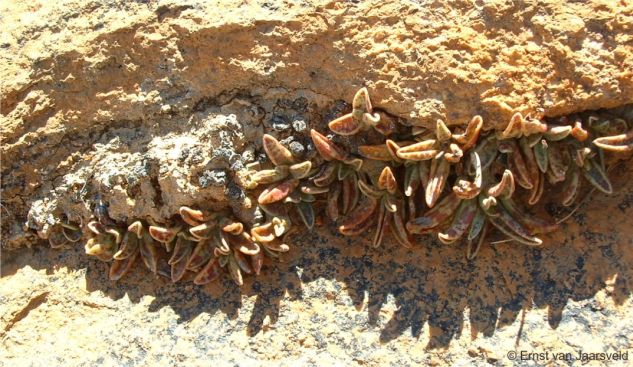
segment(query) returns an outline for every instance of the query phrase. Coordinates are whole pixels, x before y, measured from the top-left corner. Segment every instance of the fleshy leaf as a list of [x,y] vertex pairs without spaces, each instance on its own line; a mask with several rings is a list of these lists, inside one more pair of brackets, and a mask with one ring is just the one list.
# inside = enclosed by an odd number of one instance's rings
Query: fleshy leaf
[[378,145],[362,145],[358,147],[359,154],[365,158],[374,160],[383,161],[391,161],[392,157],[388,148],[385,144],[380,144]]
[[598,138],[593,141],[593,144],[605,150],[615,152],[629,152],[633,151],[633,130],[627,132],[629,133],[618,135]]
[[207,284],[219,278],[221,274],[221,268],[216,258],[211,258],[208,262],[198,273],[194,279],[194,283],[197,285],[202,285]]
[[264,205],[274,203],[282,200],[286,198],[298,185],[299,181],[295,179],[290,179],[279,184],[268,188],[262,192],[258,198],[258,203]]
[[347,136],[356,134],[361,130],[362,126],[354,117],[352,113],[350,113],[337,118],[329,123],[328,126],[331,131],[339,135]]
[[444,188],[447,179],[450,172],[450,166],[449,162],[443,159],[438,160],[436,159],[432,161],[431,167],[430,178],[426,191],[425,199],[428,206],[432,208],[436,203]]
[[462,201],[449,228],[444,232],[438,233],[438,237],[440,241],[446,244],[453,243],[462,237],[471,224],[477,212],[477,207],[476,200],[471,200]]
[[270,160],[275,166],[286,165],[290,165],[294,163],[294,160],[290,151],[280,143],[277,139],[272,136],[268,134],[264,134],[263,139],[263,146],[266,153]]
[[451,217],[455,212],[461,201],[453,192],[444,197],[437,205],[425,213],[423,216],[410,220],[406,225],[407,230],[411,233],[425,233],[426,231],[436,227]]
[[346,219],[339,227],[339,232],[344,235],[350,236],[353,235],[357,235],[363,232],[370,225],[375,217],[375,211],[378,205],[378,201],[374,198],[370,196],[364,196],[363,198],[354,210],[350,213]]
[[595,160],[596,159],[588,159],[584,167],[583,172],[586,179],[595,187],[599,190],[606,194],[610,194],[613,192],[612,185],[608,177],[605,172]]
[[311,204],[303,202],[301,202],[297,204],[298,211],[303,222],[306,226],[308,229],[312,229],[314,227],[315,221],[315,215],[314,210]]
[[391,168],[387,166],[387,167],[383,168],[378,180],[378,189],[385,190],[392,194],[394,194],[397,190],[397,184],[396,179]]
[[430,139],[399,148],[396,154],[399,158],[405,160],[410,160],[419,161],[428,160],[433,158],[437,155],[438,151],[436,148],[437,141],[434,139]]
[[182,206],[179,210],[179,214],[184,221],[191,226],[196,226],[207,220],[203,212],[186,206]]
[[135,262],[139,254],[138,249],[133,254],[128,257],[119,260],[115,260],[110,267],[109,274],[109,280],[116,281],[123,277],[131,269]]
[[311,132],[311,136],[315,147],[321,156],[327,161],[335,160],[340,161],[344,161],[347,157],[347,153],[341,148],[335,144],[329,139],[312,128]]
[[463,134],[453,135],[454,140],[460,144],[462,150],[465,151],[469,149],[475,145],[479,137],[481,130],[483,126],[483,120],[481,116],[477,115],[472,118]]

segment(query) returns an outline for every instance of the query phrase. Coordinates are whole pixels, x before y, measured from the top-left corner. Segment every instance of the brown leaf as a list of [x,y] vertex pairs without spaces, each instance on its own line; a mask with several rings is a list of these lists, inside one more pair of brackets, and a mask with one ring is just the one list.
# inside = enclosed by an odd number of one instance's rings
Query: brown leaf
[[313,128],[311,131],[311,136],[314,143],[315,147],[321,156],[327,161],[335,160],[342,161],[347,158],[347,153],[341,148],[335,144],[326,137],[315,130]]
[[357,134],[361,130],[362,126],[354,117],[352,113],[349,113],[329,122],[328,127],[336,134],[345,136]]
[[198,273],[194,279],[194,283],[198,285],[203,285],[211,282],[219,278],[221,274],[221,268],[216,258],[211,258],[205,266]]
[[363,196],[363,198],[355,209],[351,212],[343,223],[339,227],[339,231],[341,234],[349,236],[353,235],[357,235],[361,233],[372,223],[376,209],[378,205],[378,201],[374,198],[370,196]]
[[282,200],[286,198],[298,185],[299,181],[295,179],[290,179],[279,184],[271,186],[262,192],[258,198],[258,203],[263,205],[268,204],[274,203]]
[[427,205],[432,208],[435,204],[440,196],[444,188],[447,179],[450,172],[450,166],[449,162],[443,159],[434,159],[431,164],[430,179],[426,188],[426,192],[425,199]]
[[397,190],[397,184],[396,179],[391,168],[388,166],[383,168],[378,180],[378,188],[382,190],[386,190],[393,195]]
[[135,262],[139,254],[138,249],[130,256],[120,260],[115,260],[110,267],[109,274],[109,280],[116,281],[123,277],[131,269]]
[[263,146],[266,153],[272,163],[276,166],[286,165],[290,165],[294,163],[294,160],[290,151],[285,147],[276,139],[270,135],[264,133],[263,140]]
[[193,209],[186,206],[182,206],[179,210],[179,213],[184,222],[192,226],[196,226],[207,220],[203,212],[202,211]]

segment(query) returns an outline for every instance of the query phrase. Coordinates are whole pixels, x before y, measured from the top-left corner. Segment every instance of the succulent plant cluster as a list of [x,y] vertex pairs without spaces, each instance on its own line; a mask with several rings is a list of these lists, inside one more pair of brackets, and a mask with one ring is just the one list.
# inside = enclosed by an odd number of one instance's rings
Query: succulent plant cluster
[[[330,122],[328,127],[336,135],[355,137],[358,143],[366,141],[366,135],[379,133],[382,138],[379,144],[359,145],[352,153],[318,131],[312,130],[311,137],[322,161],[313,162],[304,176],[294,176],[292,186],[286,181],[266,187],[265,194],[276,193],[274,203],[297,203],[302,194],[311,194],[300,213],[308,213],[311,221],[305,223],[308,228],[312,228],[314,216],[324,211],[327,217],[336,223],[340,234],[354,236],[374,228],[372,246],[379,246],[386,232],[390,232],[394,240],[406,247],[414,245],[413,236],[430,233],[447,245],[462,240],[467,243],[467,258],[475,258],[491,229],[496,229],[513,241],[531,246],[541,245],[544,241],[538,236],[558,229],[558,223],[532,216],[523,205],[535,205],[540,201],[547,185],[561,185],[561,205],[572,206],[579,195],[583,178],[600,191],[610,194],[613,190],[605,169],[605,151],[620,152],[633,152],[633,124],[622,119],[605,119],[590,117],[586,121],[562,119],[558,124],[547,123],[537,118],[515,113],[504,131],[483,131],[483,118],[475,116],[462,131],[453,131],[440,119],[433,130],[416,127],[399,128],[387,114],[373,110],[367,89],[362,87],[354,96],[352,112]],[[271,136],[265,135],[264,142],[269,157],[273,163],[286,156],[294,165],[290,152]],[[271,202],[260,197],[259,205],[267,205]]]
[[[85,243],[85,253],[111,264],[109,274],[110,280],[118,280],[129,271],[139,257],[151,273],[164,276],[176,282],[186,277],[193,280],[194,284],[203,285],[217,279],[225,268],[232,279],[240,286],[243,282],[243,274],[259,274],[264,260],[264,254],[270,257],[279,257],[278,253],[288,251],[289,247],[281,242],[280,238],[287,230],[288,226],[279,222],[273,222],[253,228],[249,233],[242,223],[233,219],[226,213],[207,213],[184,206],[179,209],[179,218],[167,226],[154,223],[144,223],[138,219],[124,228],[110,221],[98,218],[89,222],[87,227],[92,236]],[[80,241],[81,233],[78,226],[67,222],[55,227],[49,238],[52,247],[58,248],[70,243]]]
[[[558,229],[555,222],[533,216],[525,210],[525,204],[534,205],[540,201],[547,185],[560,185],[561,205],[572,206],[579,195],[582,178],[604,193],[609,194],[614,191],[605,170],[605,152],[633,152],[633,122],[620,119],[605,119],[590,117],[586,121],[563,119],[557,124],[546,123],[537,118],[515,114],[504,131],[483,131],[483,119],[476,115],[461,132],[452,130],[440,119],[433,130],[399,125],[385,113],[373,109],[367,89],[362,87],[354,96],[352,112],[330,122],[329,127],[334,134],[366,142],[365,135],[378,133],[380,144],[355,145],[353,151],[315,130],[311,130],[311,137],[318,154],[317,159],[301,161],[273,136],[265,134],[262,142],[270,167],[251,166],[253,186],[261,188],[256,202],[264,216],[249,228],[226,213],[209,213],[181,206],[178,218],[168,225],[135,221],[125,228],[110,220],[99,205],[95,209],[95,218],[86,225],[92,236],[85,244],[86,253],[111,263],[109,276],[113,281],[121,278],[139,258],[151,272],[168,277],[174,282],[187,278],[198,284],[206,284],[218,278],[224,268],[237,285],[243,284],[243,274],[259,274],[265,257],[274,258],[290,249],[285,240],[289,232],[303,226],[312,229],[324,216],[336,224],[339,232],[347,236],[354,236],[373,229],[373,246],[379,246],[388,232],[397,243],[410,248],[419,240],[413,236],[433,233],[443,244],[466,242],[466,257],[473,260],[491,230],[496,229],[510,240],[530,246],[540,246],[544,241],[538,236]],[[80,241],[82,237],[81,225],[64,218],[48,234],[52,248]]]

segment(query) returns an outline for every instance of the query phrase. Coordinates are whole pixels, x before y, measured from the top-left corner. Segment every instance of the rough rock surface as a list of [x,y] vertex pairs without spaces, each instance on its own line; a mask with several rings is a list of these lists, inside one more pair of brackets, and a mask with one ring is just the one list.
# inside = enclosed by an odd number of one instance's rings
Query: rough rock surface
[[[294,247],[282,263],[267,263],[260,278],[248,277],[240,290],[226,276],[221,282],[200,288],[189,283],[172,284],[138,269],[116,284],[107,280],[107,265],[85,256],[80,247],[64,252],[41,247],[5,254],[0,282],[0,337],[2,344],[0,359],[6,365],[166,365],[183,364],[256,365],[266,362],[289,366],[310,365],[512,365],[507,353],[526,351],[542,353],[554,353],[601,352],[629,352],[629,363],[592,362],[588,365],[629,365],[633,352],[633,299],[632,295],[633,263],[631,221],[633,189],[629,183],[631,172],[618,171],[616,185],[624,188],[611,197],[594,198],[540,250],[506,243],[483,248],[475,262],[465,260],[463,246],[446,246],[427,238],[412,252],[388,240],[380,249],[370,249],[368,237],[354,241],[331,234],[327,229],[293,239]],[[526,361],[514,365],[544,365],[544,359],[537,363]],[[612,208],[608,219],[603,215],[603,208]]]
[[[459,2],[447,6],[440,2],[390,1],[349,2],[327,1],[241,3],[224,0],[214,4],[190,1],[130,2],[69,1],[59,2],[3,2],[2,65],[0,69],[3,197],[7,220],[2,225],[4,247],[16,247],[33,241],[21,229],[29,211],[29,227],[45,237],[55,211],[86,218],[89,206],[100,199],[112,205],[115,219],[124,220],[131,207],[162,220],[178,205],[197,197],[223,200],[210,170],[232,168],[223,187],[239,200],[240,165],[254,158],[247,151],[257,149],[262,126],[302,140],[303,134],[292,130],[298,120],[320,126],[346,105],[360,85],[369,87],[375,106],[408,123],[426,125],[440,118],[452,124],[463,124],[476,114],[482,114],[488,127],[502,126],[515,111],[552,116],[593,109],[616,107],[633,100],[633,5],[627,1],[570,2],[544,1],[527,4],[507,1]],[[232,136],[216,147],[221,140],[241,127],[244,136]],[[249,202],[239,204],[248,210]]]
[[[503,243],[483,250],[475,263],[467,262],[460,247],[440,245],[427,238],[412,252],[389,244],[378,250],[366,248],[366,241],[339,238],[325,229],[296,238],[294,249],[281,264],[267,264],[262,278],[250,279],[241,291],[228,281],[202,288],[186,284],[168,284],[139,270],[118,284],[106,281],[105,265],[83,255],[80,248],[59,252],[36,245],[63,213],[78,220],[88,219],[95,204],[107,202],[109,215],[119,222],[145,215],[159,221],[169,218],[181,204],[211,209],[230,206],[245,222],[253,215],[247,164],[263,160],[260,140],[264,131],[274,134],[296,154],[308,158],[314,153],[307,131],[350,109],[346,102],[360,86],[368,86],[374,105],[405,124],[428,126],[440,117],[455,126],[481,113],[488,129],[503,126],[515,111],[553,117],[588,110],[618,107],[633,101],[633,4],[629,1],[558,2],[460,1],[448,5],[439,1],[271,1],[252,3],[237,1],[69,1],[0,1],[0,133],[2,137],[2,277],[0,281],[0,364],[165,364],[216,359],[228,364],[253,364],[263,361],[293,364],[511,364],[505,354],[512,350],[539,352],[603,352],[632,351],[631,284],[633,277],[630,165],[621,165],[613,174],[618,192],[609,198],[594,198],[540,251]],[[549,213],[559,218],[567,213],[556,205],[548,205]],[[613,208],[606,220],[603,208]]]

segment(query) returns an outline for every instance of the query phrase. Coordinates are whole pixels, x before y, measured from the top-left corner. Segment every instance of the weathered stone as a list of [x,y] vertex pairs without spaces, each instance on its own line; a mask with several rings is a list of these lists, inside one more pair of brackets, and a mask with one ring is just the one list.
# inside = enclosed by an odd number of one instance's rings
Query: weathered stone
[[[633,101],[633,6],[629,1],[449,2],[392,1],[269,1],[261,3],[177,1],[78,1],[38,2],[18,0],[0,4],[0,81],[0,114],[2,194],[2,277],[0,281],[0,365],[169,365],[216,361],[223,365],[273,363],[285,365],[511,364],[507,352],[604,352],[631,351],[631,282],[633,265],[630,218],[632,197],[630,166],[612,173],[617,190],[613,196],[591,198],[540,251],[505,243],[483,248],[475,263],[466,261],[459,246],[443,246],[426,237],[418,238],[413,252],[388,243],[381,249],[367,248],[368,237],[344,239],[323,229],[293,238],[291,250],[280,263],[266,262],[261,278],[246,277],[244,289],[237,289],[227,278],[205,287],[169,283],[138,270],[117,284],[107,281],[107,264],[85,257],[81,245],[59,252],[37,245],[62,214],[87,220],[100,200],[107,204],[108,215],[120,225],[138,217],[167,222],[183,204],[205,209],[232,208],[237,216],[262,219],[244,188],[250,162],[268,163],[260,145],[264,129],[284,140],[295,155],[310,158],[315,148],[303,134],[352,109],[349,103],[359,87],[367,86],[374,107],[410,125],[433,126],[439,117],[451,125],[465,124],[475,113],[483,116],[486,128],[501,128],[516,111],[551,117],[587,110],[618,107]],[[566,209],[552,205],[545,207],[559,218]],[[607,220],[603,208],[613,208]]]

